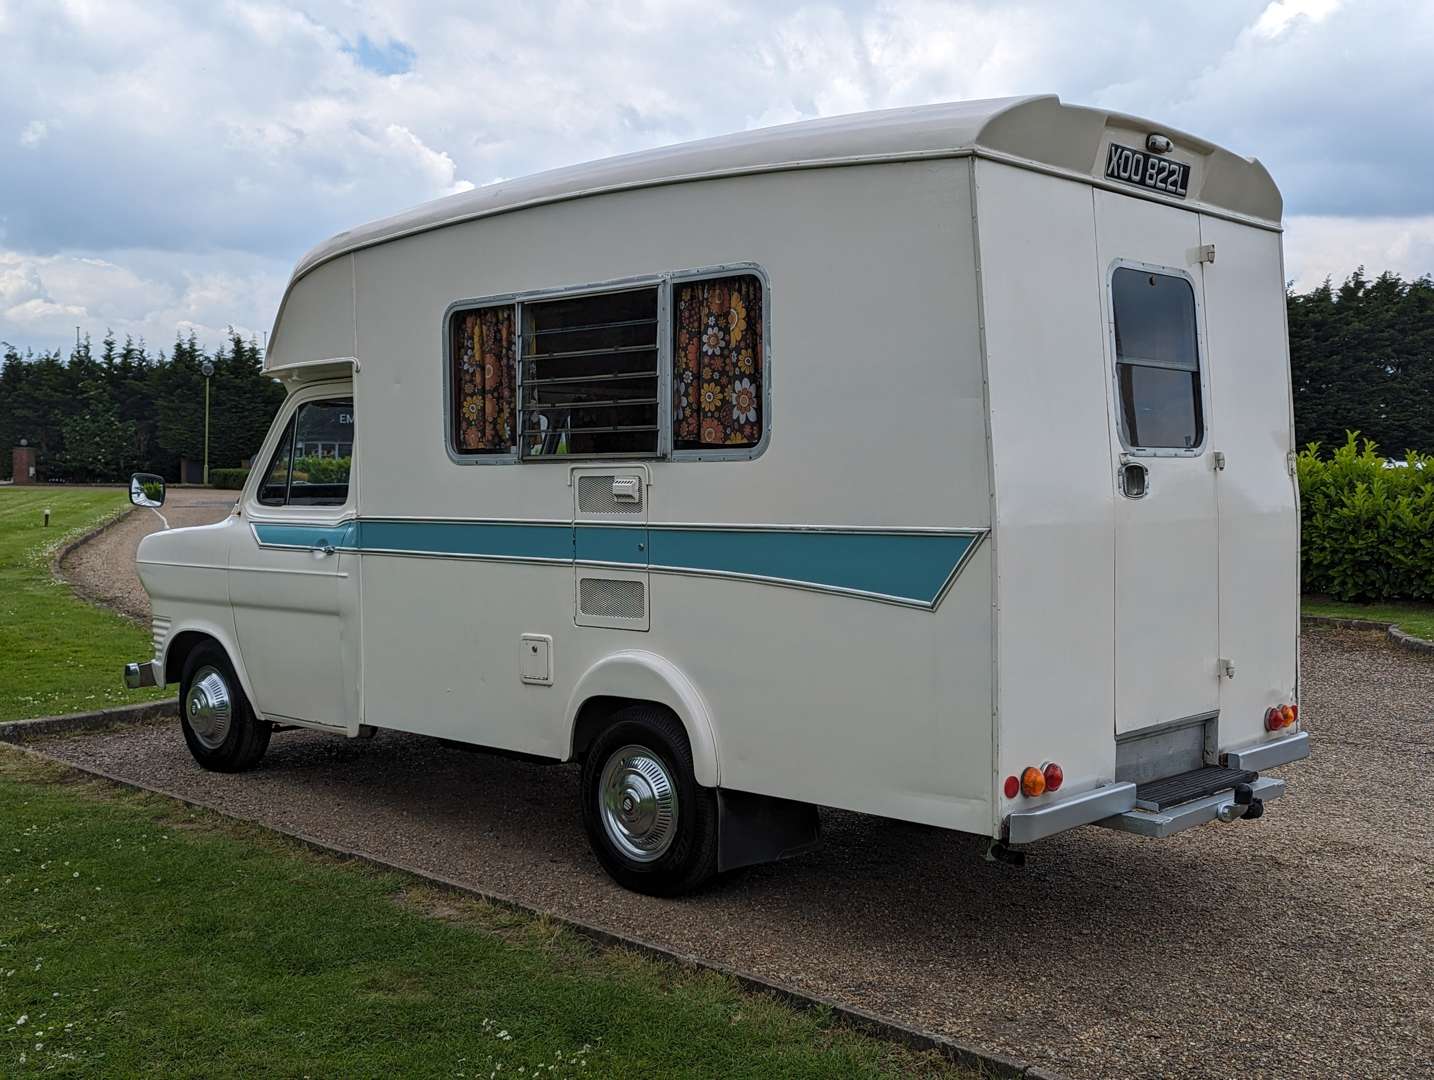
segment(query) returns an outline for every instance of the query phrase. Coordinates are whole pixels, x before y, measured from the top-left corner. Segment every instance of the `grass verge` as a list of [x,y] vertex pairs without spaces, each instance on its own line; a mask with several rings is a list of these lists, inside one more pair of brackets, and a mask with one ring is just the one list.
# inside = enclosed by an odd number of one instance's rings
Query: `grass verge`
[[1305,597],[1302,601],[1301,610],[1304,615],[1344,618],[1361,619],[1393,624],[1408,634],[1434,642],[1434,605],[1413,603],[1364,604],[1333,601],[1321,598]]
[[[112,490],[0,488],[0,721],[96,709],[167,696],[162,687],[134,693],[123,688],[121,674],[124,662],[146,658],[152,650],[148,632],[114,613],[94,607],[76,597],[68,585],[53,578],[48,563],[60,546],[120,513],[128,503],[125,491]],[[52,510],[50,527],[43,525],[43,510]]]
[[134,793],[0,747],[0,851],[0,1074],[199,1076],[672,1077],[974,1076],[943,1061],[834,1025],[820,1013],[800,1012],[712,973],[692,971],[593,944],[551,923],[427,886],[418,879],[317,854],[289,840],[154,796]]

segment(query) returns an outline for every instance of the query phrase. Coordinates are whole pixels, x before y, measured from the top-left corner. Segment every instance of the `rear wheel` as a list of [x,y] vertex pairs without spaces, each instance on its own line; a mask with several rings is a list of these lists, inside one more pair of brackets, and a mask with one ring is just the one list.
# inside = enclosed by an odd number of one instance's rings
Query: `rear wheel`
[[696,783],[690,748],[683,727],[671,713],[657,706],[637,705],[621,710],[592,746],[584,761],[581,786],[584,823],[592,848],[607,872],[622,886],[650,895],[671,896],[694,890],[715,874],[717,859],[717,810],[715,792]]
[[201,766],[212,771],[237,772],[251,768],[265,754],[272,731],[271,724],[256,717],[240,685],[224,650],[214,642],[208,642],[195,648],[186,661],[181,682],[180,708],[182,730],[191,754]]

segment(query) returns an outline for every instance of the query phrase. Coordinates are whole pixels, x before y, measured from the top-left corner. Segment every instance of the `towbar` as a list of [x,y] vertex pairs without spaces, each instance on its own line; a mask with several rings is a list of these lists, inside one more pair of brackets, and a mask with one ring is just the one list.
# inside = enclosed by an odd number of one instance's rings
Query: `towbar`
[[130,689],[136,689],[158,685],[153,661],[146,661],[141,663],[129,663],[125,665],[124,674],[125,686]]
[[1033,842],[1077,826],[1093,823],[1130,810],[1135,805],[1136,785],[1128,782],[1116,782],[1032,809],[1012,811],[1007,817],[1007,843],[1020,844]]

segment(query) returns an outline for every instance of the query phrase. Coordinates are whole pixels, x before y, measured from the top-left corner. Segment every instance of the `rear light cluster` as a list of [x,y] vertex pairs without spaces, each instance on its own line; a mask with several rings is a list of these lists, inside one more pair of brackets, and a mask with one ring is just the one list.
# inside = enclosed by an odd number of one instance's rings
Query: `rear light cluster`
[[1294,704],[1285,704],[1269,707],[1265,716],[1265,727],[1267,731],[1274,732],[1294,725],[1298,719],[1298,706]]
[[1006,798],[1011,799],[1019,795],[1033,798],[1048,792],[1055,792],[1062,786],[1064,777],[1062,768],[1058,763],[1050,762],[1041,767],[1027,766],[1018,777],[1012,774],[1005,779],[1003,789]]

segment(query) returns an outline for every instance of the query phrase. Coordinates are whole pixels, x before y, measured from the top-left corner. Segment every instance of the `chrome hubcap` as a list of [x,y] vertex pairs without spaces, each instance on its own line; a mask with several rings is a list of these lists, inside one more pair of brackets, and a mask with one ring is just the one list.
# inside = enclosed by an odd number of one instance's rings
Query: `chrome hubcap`
[[676,834],[678,807],[675,785],[662,761],[648,748],[629,744],[611,755],[604,767],[600,783],[601,815],[606,835],[624,855],[637,862],[651,862],[661,857],[670,847]]
[[207,749],[214,750],[222,746],[229,732],[232,716],[231,695],[224,676],[211,665],[198,670],[190,686],[184,705],[184,715],[191,730],[199,742]]

